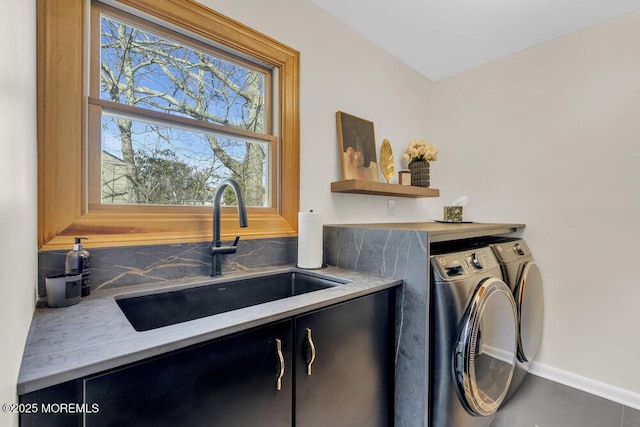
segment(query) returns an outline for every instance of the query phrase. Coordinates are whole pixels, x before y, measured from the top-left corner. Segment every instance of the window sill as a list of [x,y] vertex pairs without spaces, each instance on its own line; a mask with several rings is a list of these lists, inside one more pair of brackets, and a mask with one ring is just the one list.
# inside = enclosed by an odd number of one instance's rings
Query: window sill
[[[191,214],[187,215],[165,214],[124,214],[115,212],[88,213],[75,221],[39,249],[45,251],[67,249],[71,247],[75,235],[89,238],[84,245],[88,248],[97,247],[136,246],[159,244],[173,244],[208,241],[212,241],[212,214]],[[282,216],[272,213],[249,215],[249,226],[245,228],[239,227],[237,214],[222,214],[221,216],[221,236],[223,241],[232,240],[238,235],[243,239],[255,239],[297,236],[297,225],[288,223]]]

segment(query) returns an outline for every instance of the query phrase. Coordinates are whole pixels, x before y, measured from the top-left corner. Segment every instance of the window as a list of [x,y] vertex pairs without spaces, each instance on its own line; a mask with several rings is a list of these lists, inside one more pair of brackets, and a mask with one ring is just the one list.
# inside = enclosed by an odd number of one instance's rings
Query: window
[[[222,209],[223,233],[228,236],[263,237],[296,235],[299,181],[298,53],[193,1],[119,0],[111,7],[95,1],[90,6],[74,0],[39,1],[39,202],[40,248],[51,249],[68,246],[71,236],[85,234],[95,246],[201,241],[211,239],[211,200],[217,183],[228,176],[240,181],[249,209],[249,228],[239,232],[235,208]],[[224,196],[225,205],[235,204],[232,191]]]
[[[90,76],[100,78],[90,82],[89,108],[97,111],[89,117],[100,117],[100,123],[90,123],[101,136],[100,141],[89,141],[90,149],[100,150],[97,155],[89,158],[101,159],[100,164],[89,164],[89,174],[101,172],[101,180],[90,180],[89,186],[100,186],[100,199],[89,203],[197,206],[211,205],[213,192],[219,181],[230,176],[240,182],[247,206],[271,207],[270,160],[277,151],[277,138],[271,134],[271,69],[261,66],[117,10],[93,2],[91,23],[92,48]],[[226,201],[233,204],[234,193],[229,191]]]

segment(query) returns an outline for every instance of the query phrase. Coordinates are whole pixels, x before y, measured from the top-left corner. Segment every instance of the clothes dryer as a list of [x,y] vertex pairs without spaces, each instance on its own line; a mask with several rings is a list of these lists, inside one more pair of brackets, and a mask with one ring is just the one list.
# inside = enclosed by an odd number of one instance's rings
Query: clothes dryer
[[505,398],[515,369],[517,348],[516,335],[516,306],[511,290],[503,281],[499,265],[491,249],[487,246],[466,251],[432,255],[430,261],[432,266],[430,316],[430,356],[429,427],[486,427]]
[[543,316],[543,292],[541,275],[538,266],[534,263],[532,253],[523,239],[507,239],[490,245],[500,264],[505,281],[513,292],[517,310],[517,340],[518,345],[516,366],[511,384],[505,400],[511,398],[529,372],[532,361],[538,350],[541,341]]

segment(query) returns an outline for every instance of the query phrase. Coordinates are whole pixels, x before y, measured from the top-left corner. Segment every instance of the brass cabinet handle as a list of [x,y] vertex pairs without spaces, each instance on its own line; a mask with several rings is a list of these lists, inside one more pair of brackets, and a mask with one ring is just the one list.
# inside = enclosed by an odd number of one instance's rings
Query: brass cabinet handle
[[310,350],[310,358],[307,364],[307,375],[310,376],[312,375],[312,364],[314,363],[316,356],[316,350],[315,345],[312,338],[312,332],[310,328],[306,328],[307,336],[307,340]]
[[282,388],[282,379],[284,375],[285,371],[285,363],[284,356],[282,352],[282,342],[280,339],[276,339],[276,351],[280,367],[279,372],[277,377],[276,386],[277,391],[280,391]]

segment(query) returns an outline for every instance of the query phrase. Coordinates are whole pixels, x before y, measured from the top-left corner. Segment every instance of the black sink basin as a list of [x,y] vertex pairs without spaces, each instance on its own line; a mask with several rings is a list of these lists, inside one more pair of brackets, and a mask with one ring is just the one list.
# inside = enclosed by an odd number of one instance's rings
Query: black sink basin
[[140,331],[145,331],[251,306],[307,293],[335,286],[344,283],[297,272],[290,272],[213,284],[179,290],[134,297],[126,297],[115,300],[135,330]]

